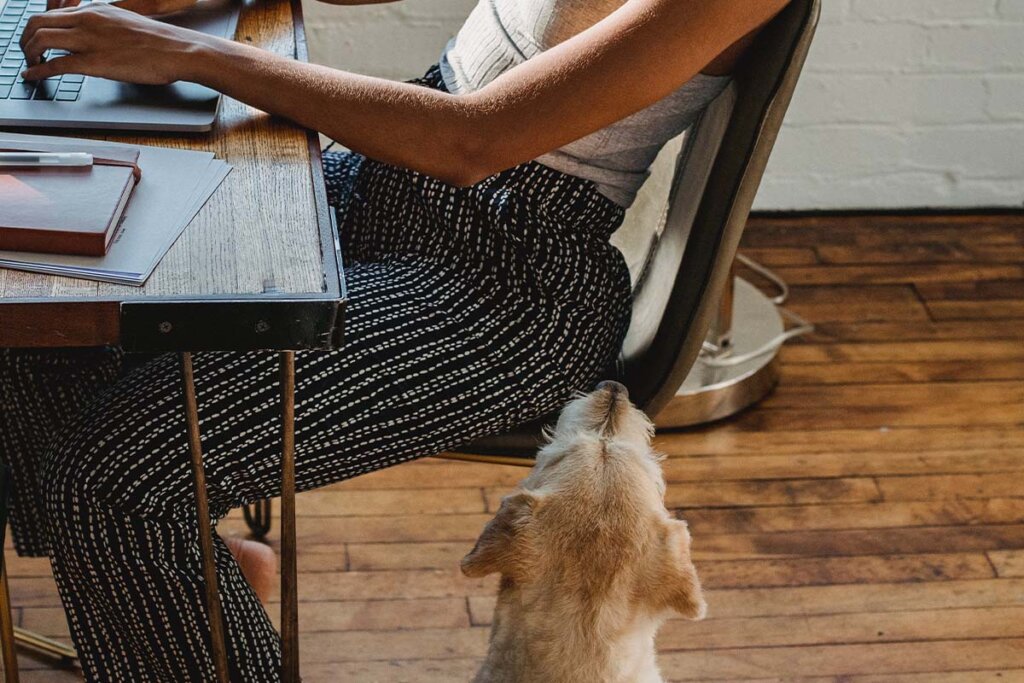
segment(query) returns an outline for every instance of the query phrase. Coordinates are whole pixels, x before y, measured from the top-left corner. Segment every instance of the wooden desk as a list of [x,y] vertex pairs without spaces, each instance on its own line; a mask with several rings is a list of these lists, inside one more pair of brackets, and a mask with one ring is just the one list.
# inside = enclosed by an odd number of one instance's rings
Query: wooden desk
[[[116,285],[0,269],[0,347],[121,345],[130,350],[164,351],[253,348],[274,349],[329,348],[335,345],[345,288],[336,246],[336,236],[324,189],[317,135],[225,97],[215,129],[209,133],[181,135],[92,135],[101,139],[214,152],[235,168],[141,288]],[[299,0],[259,0],[240,17],[236,39],[303,60],[307,57]],[[83,136],[83,132],[61,131],[55,134]]]
[[[284,643],[283,680],[298,681],[298,658],[294,496],[294,349],[332,349],[339,341],[345,293],[336,229],[326,197],[317,135],[225,97],[215,130],[204,134],[91,136],[123,142],[212,151],[235,167],[141,289],[0,269],[0,347],[43,347],[117,345],[133,351],[181,351],[183,392],[206,586],[218,680],[227,683],[226,654],[209,521],[190,351],[264,349],[281,351],[282,441],[282,632]],[[242,14],[235,39],[303,60],[308,59],[299,0],[258,0]],[[9,682],[18,678],[8,609],[0,630]],[[0,600],[6,600],[6,576],[1,576]]]

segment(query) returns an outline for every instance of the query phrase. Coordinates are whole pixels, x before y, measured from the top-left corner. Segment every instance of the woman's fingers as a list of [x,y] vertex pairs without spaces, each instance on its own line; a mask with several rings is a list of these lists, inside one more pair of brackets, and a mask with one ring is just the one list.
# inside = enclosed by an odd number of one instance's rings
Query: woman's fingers
[[21,35],[20,44],[23,51],[37,31],[42,29],[73,28],[81,24],[83,13],[75,8],[61,9],[34,15],[28,21]]
[[50,11],[60,9],[76,7],[80,4],[81,0],[47,0],[47,11]]
[[69,52],[80,52],[83,48],[83,44],[78,32],[72,29],[52,28],[43,28],[35,31],[22,47],[27,65],[32,66],[40,62],[45,52],[52,49],[65,50]]
[[[31,65],[38,61],[46,49],[63,49],[70,50],[81,49],[81,32],[76,30],[89,25],[91,12],[73,7],[34,15],[27,22],[20,39],[20,47],[25,54],[27,63]],[[36,39],[40,33],[44,34],[41,39]]]
[[24,79],[28,81],[37,81],[52,77],[70,73],[85,74],[89,76],[88,59],[81,55],[69,55],[39,63],[26,69],[22,74]]

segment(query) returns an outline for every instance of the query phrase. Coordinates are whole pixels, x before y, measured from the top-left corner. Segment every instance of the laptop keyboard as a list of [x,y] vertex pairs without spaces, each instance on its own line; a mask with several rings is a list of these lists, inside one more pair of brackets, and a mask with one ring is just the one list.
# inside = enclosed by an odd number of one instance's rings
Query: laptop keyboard
[[[46,0],[8,0],[0,12],[0,99],[74,101],[78,99],[85,79],[83,75],[71,74],[54,77],[38,82],[27,82],[21,77],[21,73],[27,66],[19,44],[21,34],[31,16],[46,11]],[[51,59],[68,54],[65,50],[49,50],[46,56]]]

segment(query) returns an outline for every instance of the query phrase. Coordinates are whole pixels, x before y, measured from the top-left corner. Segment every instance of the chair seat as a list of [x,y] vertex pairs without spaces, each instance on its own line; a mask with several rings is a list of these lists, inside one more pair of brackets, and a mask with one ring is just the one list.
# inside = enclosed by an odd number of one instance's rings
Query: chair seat
[[533,460],[537,451],[543,443],[542,429],[546,425],[553,424],[557,417],[557,413],[552,415],[520,425],[511,431],[503,434],[485,437],[456,448],[454,452],[470,455],[478,455],[499,456],[520,459],[528,462]]

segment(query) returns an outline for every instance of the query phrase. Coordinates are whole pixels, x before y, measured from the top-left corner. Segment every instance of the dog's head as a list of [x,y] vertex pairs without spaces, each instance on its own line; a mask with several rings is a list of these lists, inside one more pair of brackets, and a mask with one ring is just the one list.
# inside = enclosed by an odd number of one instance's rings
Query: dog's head
[[674,612],[691,619],[703,618],[706,608],[697,574],[690,557],[690,538],[686,523],[671,516],[664,506],[665,483],[657,454],[650,448],[654,429],[648,417],[630,403],[625,387],[615,382],[602,382],[595,391],[567,404],[539,455],[535,467],[516,491],[504,498],[496,515],[486,526],[473,550],[462,560],[462,571],[471,578],[501,572],[503,590],[528,590],[578,603],[618,612],[618,618],[628,618],[642,612],[659,617]]

